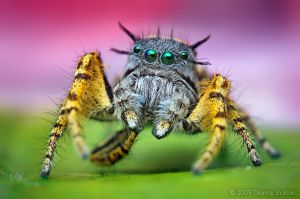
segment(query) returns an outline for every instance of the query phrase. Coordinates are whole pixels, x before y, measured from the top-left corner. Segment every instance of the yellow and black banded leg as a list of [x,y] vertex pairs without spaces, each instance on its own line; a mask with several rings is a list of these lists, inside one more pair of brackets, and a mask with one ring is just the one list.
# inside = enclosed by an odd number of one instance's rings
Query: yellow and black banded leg
[[262,161],[258,153],[255,148],[254,144],[250,136],[249,137],[249,132],[245,123],[242,119],[240,114],[236,111],[233,105],[233,102],[230,102],[228,106],[228,118],[233,126],[234,131],[239,135],[242,137],[243,141],[246,145],[248,152],[248,154],[254,166],[260,166],[262,165]]
[[111,165],[122,159],[123,157],[127,155],[137,136],[137,132],[136,132],[132,130],[127,127],[127,128],[124,129],[118,132],[110,138],[103,142],[99,144],[99,146],[94,149],[91,154],[90,158],[92,162],[98,165]]
[[67,119],[65,115],[63,114],[58,117],[58,118],[51,131],[46,149],[45,158],[43,162],[43,164],[40,175],[44,178],[47,178],[49,174],[53,163],[53,159],[57,144],[57,143],[62,136],[67,125]]
[[192,168],[193,172],[197,174],[207,167],[213,160],[217,156],[224,141],[225,133],[227,126],[226,118],[227,112],[226,107],[225,100],[228,95],[230,91],[230,83],[227,79],[220,75],[215,75],[207,85],[209,85],[205,88],[203,88],[199,101],[196,107],[192,112],[183,125],[189,129],[194,126],[205,131],[211,131],[211,138],[209,143],[203,153],[195,163]]
[[89,153],[83,137],[83,131],[80,123],[81,117],[93,118],[97,116],[97,119],[106,119],[101,117],[110,115],[112,108],[112,90],[106,79],[102,63],[98,52],[94,52],[92,53],[88,53],[81,57],[75,70],[75,77],[72,85],[67,97],[63,102],[61,106],[60,115],[58,119],[57,124],[53,127],[45,156],[45,160],[42,169],[41,176],[45,178],[49,175],[53,158],[53,154],[58,138],[62,135],[65,128],[68,125],[74,143],[82,158],[87,158]]
[[240,108],[236,106],[234,102],[231,99],[229,102],[228,109],[233,111],[237,111],[240,117],[235,120],[240,121],[241,121],[245,123],[246,126],[254,136],[255,138],[262,147],[270,157],[275,158],[281,157],[280,156],[280,152],[277,151],[266,139],[257,129],[254,124],[247,112]]

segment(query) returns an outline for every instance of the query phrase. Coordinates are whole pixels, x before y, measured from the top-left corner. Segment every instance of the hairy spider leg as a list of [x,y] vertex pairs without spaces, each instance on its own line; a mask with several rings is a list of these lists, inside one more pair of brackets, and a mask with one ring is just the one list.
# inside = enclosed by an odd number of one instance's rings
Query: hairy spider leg
[[58,117],[58,118],[51,131],[46,149],[45,156],[42,167],[41,174],[40,172],[41,177],[46,178],[49,176],[51,169],[51,168],[53,165],[53,159],[57,144],[58,141],[62,136],[67,125],[67,119],[65,115],[63,114]]
[[92,162],[98,165],[111,165],[115,163],[120,160],[128,154],[131,147],[134,143],[138,133],[126,127],[122,130],[115,133],[112,137],[101,143],[92,151],[90,159]]
[[238,107],[234,101],[230,100],[229,101],[228,106],[229,112],[238,112],[235,114],[239,114],[239,118],[236,118],[236,122],[240,122],[238,121],[244,122],[246,127],[250,130],[250,133],[254,135],[255,138],[262,147],[270,157],[275,158],[281,157],[280,156],[280,152],[275,149],[266,139],[257,129],[254,124],[249,115],[246,111]]
[[258,153],[250,136],[250,133],[247,128],[246,123],[242,120],[241,116],[235,108],[233,108],[233,101],[231,101],[228,106],[228,118],[232,125],[235,132],[242,137],[243,141],[245,144],[247,148],[248,152],[248,154],[254,166],[260,166],[262,165],[262,161]]
[[[94,52],[92,53],[88,53],[82,56],[79,61],[75,70],[75,77],[68,95],[62,104],[60,112],[61,114],[58,119],[57,125],[54,125],[50,135],[54,132],[54,135],[62,135],[63,131],[68,124],[73,141],[82,158],[86,158],[89,156],[89,152],[84,140],[82,126],[80,123],[81,117],[95,118],[97,115],[97,119],[105,119],[105,116],[110,115],[112,107],[111,101],[113,100],[111,87],[106,79],[102,63],[98,52]],[[41,176],[46,177],[49,175],[53,158],[53,154],[58,138],[50,138],[48,145],[46,155],[42,169]],[[48,151],[51,157],[49,159]]]
[[208,166],[219,152],[222,145],[224,141],[225,133],[227,127],[226,114],[226,108],[225,99],[228,95],[230,91],[230,82],[225,78],[218,74],[213,76],[207,87],[203,91],[200,96],[200,99],[196,107],[187,119],[188,126],[194,125],[203,130],[211,132],[211,138],[209,143],[206,148],[197,161],[193,165],[192,169],[195,174],[199,173]]

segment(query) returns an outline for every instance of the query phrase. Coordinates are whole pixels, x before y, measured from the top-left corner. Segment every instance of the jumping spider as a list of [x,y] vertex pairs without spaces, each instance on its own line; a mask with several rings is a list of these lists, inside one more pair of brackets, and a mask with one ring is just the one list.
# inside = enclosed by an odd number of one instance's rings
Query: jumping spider
[[[117,53],[128,55],[125,74],[119,83],[112,89],[105,76],[102,62],[98,52],[87,53],[80,58],[76,67],[74,80],[68,95],[63,102],[60,109],[60,113],[50,135],[40,176],[46,179],[49,175],[57,142],[62,136],[67,126],[70,130],[71,135],[75,144],[83,158],[89,158],[94,163],[101,165],[109,165],[113,164],[125,156],[129,151],[139,133],[149,120],[153,121],[153,136],[160,139],[168,135],[173,129],[178,128],[188,133],[199,133],[203,131],[210,132],[211,136],[210,142],[202,154],[192,167],[193,172],[198,173],[207,167],[218,153],[223,143],[226,130],[228,124],[232,125],[234,130],[243,141],[247,148],[249,156],[254,166],[260,166],[262,162],[249,135],[253,134],[264,149],[271,157],[279,157],[278,153],[255,128],[248,116],[229,96],[231,87],[230,81],[221,75],[215,74],[210,77],[202,65],[206,65],[210,63],[196,61],[196,48],[208,40],[209,36],[191,45],[186,42],[173,38],[172,32],[170,37],[162,38],[159,32],[155,36],[139,37],[132,33],[121,24],[119,24],[121,29],[133,40],[133,46],[131,51],[111,49]],[[119,119],[125,123],[125,128],[93,150],[90,155],[83,138],[83,131],[80,122],[80,116],[101,121]]]

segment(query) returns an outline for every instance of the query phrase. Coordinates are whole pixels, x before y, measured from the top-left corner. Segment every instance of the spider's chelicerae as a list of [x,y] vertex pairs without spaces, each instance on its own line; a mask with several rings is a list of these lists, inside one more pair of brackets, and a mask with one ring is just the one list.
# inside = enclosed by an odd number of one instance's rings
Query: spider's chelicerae
[[[128,55],[125,74],[118,84],[112,89],[105,76],[102,62],[98,52],[87,53],[81,57],[76,68],[74,81],[68,95],[61,105],[60,113],[50,135],[41,172],[41,177],[45,178],[49,176],[57,143],[62,136],[66,127],[68,127],[75,144],[83,158],[89,157],[92,162],[101,165],[109,165],[113,164],[128,154],[138,135],[149,120],[153,121],[152,135],[159,139],[166,137],[173,129],[177,128],[189,134],[199,133],[205,131],[211,134],[210,142],[192,168],[193,172],[198,173],[207,167],[218,153],[223,143],[225,134],[228,124],[232,125],[233,129],[242,140],[247,148],[249,157],[254,166],[260,166],[262,162],[249,135],[253,134],[264,149],[271,157],[278,157],[279,154],[256,129],[246,113],[230,97],[231,82],[220,74],[209,76],[203,66],[210,63],[196,61],[196,48],[207,41],[209,36],[193,44],[173,38],[173,34],[168,38],[161,38],[158,30],[157,36],[139,37],[132,33],[119,23],[122,30],[132,39],[134,43],[131,51],[126,51],[115,49],[111,49],[118,53]],[[125,128],[103,143],[95,148],[90,155],[83,138],[83,131],[80,121],[81,116],[101,121],[119,119],[125,123]]]

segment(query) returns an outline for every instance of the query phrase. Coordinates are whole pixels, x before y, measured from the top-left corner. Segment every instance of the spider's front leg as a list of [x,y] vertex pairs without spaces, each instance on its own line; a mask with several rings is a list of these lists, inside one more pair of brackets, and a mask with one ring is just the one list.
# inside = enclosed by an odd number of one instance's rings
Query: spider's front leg
[[228,80],[219,75],[215,75],[209,83],[207,87],[202,91],[198,104],[189,116],[183,123],[183,127],[187,130],[198,127],[202,130],[211,132],[211,139],[208,145],[203,153],[195,163],[193,166],[193,172],[197,174],[207,167],[218,153],[224,141],[225,132],[227,127],[225,98],[227,97],[230,91],[230,84]]
[[81,57],[75,70],[75,77],[68,95],[61,105],[60,114],[51,131],[41,172],[41,177],[46,178],[49,176],[57,143],[63,134],[66,127],[68,126],[74,143],[82,158],[87,158],[89,153],[88,149],[83,138],[82,131],[82,127],[80,123],[81,116],[92,118],[97,118],[104,117],[103,118],[111,116],[112,110],[112,104],[111,102],[113,98],[111,88],[106,79],[104,72],[102,63],[98,51],[93,53],[88,53]]
[[[205,131],[209,131],[212,133],[210,141],[203,154],[199,158],[193,166],[193,170],[196,174],[200,172],[208,166],[219,152],[222,145],[224,141],[224,138],[227,126],[227,118],[230,122],[232,119],[228,113],[228,108],[227,104],[231,86],[229,80],[218,74],[212,77],[211,81],[204,83],[205,87],[202,92],[198,103],[196,107],[186,120],[182,123],[185,130],[190,130],[197,127]],[[261,165],[261,161],[250,137],[248,131],[247,133],[246,128],[238,128],[237,131],[242,138],[247,147],[249,155],[254,165],[257,166]]]

